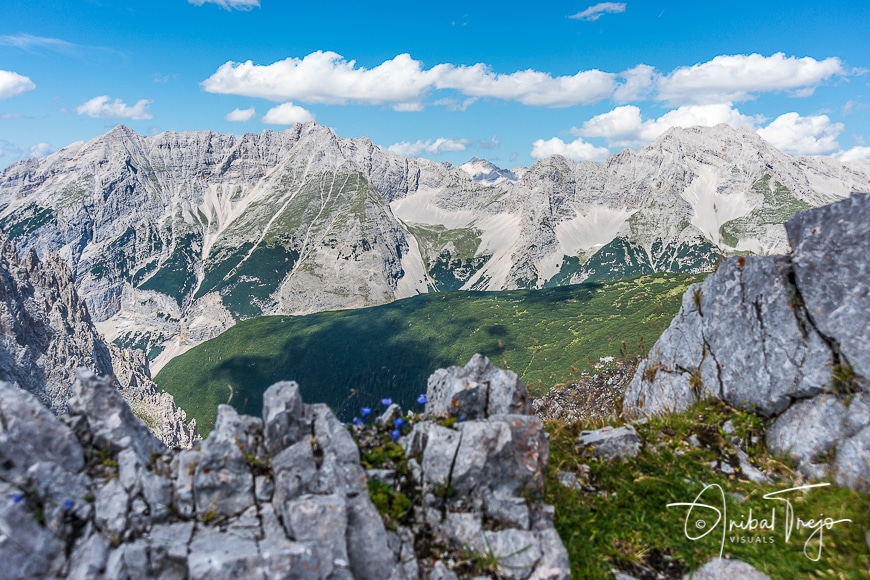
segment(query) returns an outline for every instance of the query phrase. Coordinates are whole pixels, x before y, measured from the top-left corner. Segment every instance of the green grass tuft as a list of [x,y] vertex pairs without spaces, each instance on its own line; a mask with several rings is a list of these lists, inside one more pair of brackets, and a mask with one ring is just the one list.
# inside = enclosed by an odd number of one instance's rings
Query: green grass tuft
[[[772,507],[777,509],[774,530],[741,531],[734,529],[725,535],[724,556],[744,560],[772,578],[867,578],[870,564],[864,533],[870,526],[870,497],[835,485],[789,494],[795,516],[804,520],[825,518],[852,519],[824,530],[822,556],[816,563],[802,553],[811,531],[795,527],[786,543],[784,503],[763,499],[764,494],[806,484],[785,462],[768,456],[762,446],[764,427],[757,416],[730,408],[721,402],[707,401],[683,413],[653,419],[635,426],[644,444],[637,458],[607,462],[578,454],[575,447],[580,430],[602,426],[549,423],[550,459],[545,488],[545,502],[556,506],[555,524],[568,550],[573,579],[610,579],[615,568],[639,577],[661,572],[665,577],[680,577],[719,554],[722,527],[695,541],[687,539],[684,527],[686,520],[693,536],[715,525],[715,512],[698,507],[687,521],[687,507],[667,507],[668,503],[692,502],[706,485],[718,484],[724,492],[727,519],[735,522],[748,521],[750,508],[754,519],[770,518]],[[742,476],[736,454],[735,436],[750,454],[751,462],[775,478],[772,484],[754,484]],[[581,492],[558,483],[559,471],[573,472],[584,488]],[[709,489],[698,502],[721,506],[718,491]],[[816,557],[819,545],[810,540],[807,552]],[[730,541],[739,536],[762,540],[758,542]],[[722,427],[730,419],[734,431],[726,434]],[[688,443],[693,434],[702,444],[698,448]]]

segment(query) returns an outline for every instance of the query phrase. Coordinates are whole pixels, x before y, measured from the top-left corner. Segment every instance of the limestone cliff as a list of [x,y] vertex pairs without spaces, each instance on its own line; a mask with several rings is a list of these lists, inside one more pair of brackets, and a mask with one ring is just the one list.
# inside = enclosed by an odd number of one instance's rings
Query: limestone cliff
[[167,445],[189,447],[197,436],[194,422],[188,425],[183,411],[177,408],[171,395],[160,391],[148,376],[147,362],[141,352],[121,349],[114,345],[106,345],[93,326],[87,307],[77,294],[69,268],[58,256],[51,255],[41,260],[30,250],[22,261],[9,240],[0,232],[0,380],[9,382],[31,393],[55,415],[67,413],[76,367],[87,367],[101,374],[113,376],[115,385],[137,413]]

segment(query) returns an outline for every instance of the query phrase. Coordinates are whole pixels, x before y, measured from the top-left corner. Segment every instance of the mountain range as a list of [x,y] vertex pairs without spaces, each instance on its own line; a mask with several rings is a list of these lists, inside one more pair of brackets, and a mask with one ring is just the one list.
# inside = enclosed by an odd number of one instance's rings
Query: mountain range
[[787,250],[783,222],[799,210],[836,201],[855,191],[870,192],[870,163],[843,164],[831,158],[792,157],[775,149],[752,131],[727,127],[673,129],[638,152],[626,150],[599,164],[554,156],[509,172],[477,158],[460,167],[390,154],[365,138],[347,139],[316,123],[303,123],[286,131],[236,136],[203,131],[140,136],[122,125],[91,141],[75,143],[47,157],[18,162],[0,173],[0,227],[23,255],[33,249],[41,258],[56,252],[69,268],[99,332],[120,346],[145,350],[155,372],[173,357],[227,329],[240,320],[266,314],[299,314],[376,305],[430,291],[536,288],[662,271],[698,272],[712,269],[727,253],[768,254]]

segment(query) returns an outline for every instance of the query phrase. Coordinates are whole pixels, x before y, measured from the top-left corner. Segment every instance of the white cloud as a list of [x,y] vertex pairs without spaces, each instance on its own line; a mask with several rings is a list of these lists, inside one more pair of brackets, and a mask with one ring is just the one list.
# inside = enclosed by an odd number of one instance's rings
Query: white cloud
[[225,115],[225,120],[233,122],[245,122],[249,121],[254,117],[255,113],[255,109],[252,107],[248,109],[241,109],[237,108],[230,112]]
[[399,112],[420,112],[424,110],[423,104],[419,102],[407,102],[405,103],[398,103],[392,106],[392,110]]
[[424,153],[434,155],[452,151],[464,151],[471,142],[469,139],[459,139],[439,138],[434,140],[429,139],[425,141],[418,140],[416,143],[404,142],[395,143],[387,148],[389,152],[400,155],[404,157],[417,157]]
[[42,142],[37,144],[30,147],[30,157],[42,158],[56,151],[54,147],[48,143]]
[[434,101],[433,105],[442,106],[451,111],[466,111],[468,107],[478,101],[478,97],[470,97],[461,101],[457,99],[448,98],[444,98]]
[[16,35],[6,35],[0,36],[0,45],[16,47],[25,50],[31,50],[35,48],[43,48],[64,53],[72,53],[81,47],[77,45],[61,39],[36,36],[24,33]]
[[582,104],[590,104],[611,96],[616,86],[616,74],[595,70],[581,71],[574,75],[554,77],[547,73],[531,70],[519,71],[509,74],[496,74],[486,65],[480,63],[472,66],[439,65],[440,71],[434,87],[441,89],[455,89],[466,95],[477,97],[491,97],[519,102],[528,105],[554,107],[563,107]]
[[707,62],[687,67],[680,67],[658,80],[658,99],[671,102],[700,103],[744,101],[753,98],[753,93],[776,91],[791,91],[796,96],[809,96],[819,84],[835,75],[847,75],[839,58],[829,58],[819,61],[809,57],[799,58],[786,56],[781,52],[768,57],[759,54],[741,55],[720,55]]
[[233,9],[247,11],[260,6],[259,0],[188,0],[189,3],[199,6],[201,6],[206,3],[213,3],[229,11]]
[[[400,106],[419,103],[425,94],[432,89],[454,89],[469,97],[489,97],[518,101],[525,104],[556,107],[590,103],[610,97],[616,85],[615,74],[595,70],[581,71],[574,75],[554,77],[547,73],[529,70],[505,74],[493,73],[487,65],[459,66],[440,64],[424,71],[421,61],[414,60],[409,54],[401,54],[369,70],[333,52],[318,51],[301,58],[290,58],[267,65],[256,65],[249,61],[243,63],[227,62],[201,84],[207,92],[264,98],[275,101],[292,100],[311,103],[343,104],[350,102],[371,104],[396,103]],[[465,101],[462,106],[467,107],[471,102]]]
[[12,71],[0,70],[0,98],[4,99],[13,97],[24,93],[34,89],[36,86],[29,78]]
[[644,99],[650,95],[654,89],[656,83],[661,76],[654,68],[648,65],[640,64],[618,75],[625,81],[618,86],[613,96],[614,100],[621,103]]
[[317,51],[302,58],[290,58],[267,65],[254,65],[251,60],[244,63],[227,62],[201,84],[207,92],[264,98],[275,101],[293,100],[312,103],[343,104],[347,102],[378,103],[388,102],[403,103],[417,101],[430,86],[439,73],[438,68],[423,72],[420,62],[414,60],[407,54],[401,54],[371,69],[356,66],[355,60],[348,61],[334,52]]
[[794,111],[779,116],[767,126],[757,130],[759,135],[778,149],[791,153],[801,155],[825,155],[837,152],[840,148],[836,140],[837,136],[843,131],[844,127],[841,123],[832,123],[828,116],[822,115],[803,117]]
[[844,162],[851,162],[865,160],[870,160],[870,147],[866,146],[856,146],[842,153],[837,157]]
[[437,64],[427,69],[406,52],[369,69],[334,52],[318,51],[301,58],[290,58],[266,65],[230,61],[219,67],[201,86],[208,92],[304,103],[344,104],[348,103],[377,104],[389,103],[398,111],[422,111],[424,98],[431,91],[455,91],[467,98],[463,101],[450,93],[433,102],[462,111],[479,98],[496,98],[532,106],[563,107],[589,104],[610,98],[622,103],[650,99],[680,104],[714,104],[747,100],[762,92],[786,91],[793,96],[808,96],[821,83],[833,77],[851,74],[837,57],[823,59],[787,57],[781,52],[765,57],[759,54],[718,56],[707,62],[677,68],[665,76],[648,65],[640,64],[619,74],[594,69],[560,76],[531,69],[500,74],[484,63],[471,65]]
[[573,15],[569,16],[570,19],[576,19],[590,21],[597,21],[603,14],[610,13],[621,13],[625,11],[626,7],[626,3],[610,2],[604,2],[589,7]]
[[714,126],[723,123],[736,127],[753,127],[763,119],[743,115],[728,103],[708,105],[687,105],[668,112],[656,119],[643,120],[640,109],[633,105],[620,106],[606,113],[598,115],[585,122],[581,128],[572,129],[573,134],[586,137],[603,137],[609,146],[624,147],[639,147],[645,145],[673,127]]
[[299,106],[295,105],[291,102],[287,102],[272,108],[266,113],[262,119],[264,123],[270,124],[291,125],[297,123],[302,123],[316,120],[315,116],[309,111]]
[[85,115],[95,118],[145,120],[153,118],[153,116],[147,108],[153,101],[142,99],[132,106],[129,106],[120,99],[115,99],[111,101],[109,96],[103,95],[94,98],[80,105],[76,109],[76,113],[80,115]]
[[576,161],[600,161],[606,159],[610,153],[608,149],[603,147],[597,147],[590,143],[585,142],[580,138],[566,144],[562,139],[557,138],[553,138],[548,140],[539,139],[533,142],[532,150],[530,156],[535,159],[542,159],[557,154]]

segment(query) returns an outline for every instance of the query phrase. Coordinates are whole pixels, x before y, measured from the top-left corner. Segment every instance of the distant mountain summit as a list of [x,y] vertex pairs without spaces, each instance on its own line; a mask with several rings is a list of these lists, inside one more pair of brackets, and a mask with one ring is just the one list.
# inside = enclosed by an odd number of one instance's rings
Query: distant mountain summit
[[407,159],[384,151],[366,138],[344,139],[316,123],[304,123],[285,131],[233,136],[204,131],[141,136],[122,125],[89,142],[75,143],[45,158],[18,162],[0,173],[0,227],[23,253],[33,247],[41,257],[56,251],[71,268],[77,288],[102,333],[122,346],[144,348],[156,370],[177,354],[220,333],[238,320],[264,314],[293,314],[374,305],[433,290],[531,288],[660,271],[700,271],[712,268],[724,253],[737,251],[764,254],[786,250],[783,222],[800,209],[839,200],[853,191],[870,191],[870,167],[823,158],[792,157],[773,148],[752,131],[725,126],[671,130],[639,152],[624,151],[600,163],[575,163],[559,156],[543,159],[518,175],[477,159],[459,168],[420,159]]
[[515,183],[518,178],[514,172],[500,168],[489,161],[474,157],[466,163],[458,167],[470,175],[474,181],[483,185],[490,186],[499,185],[503,183]]

